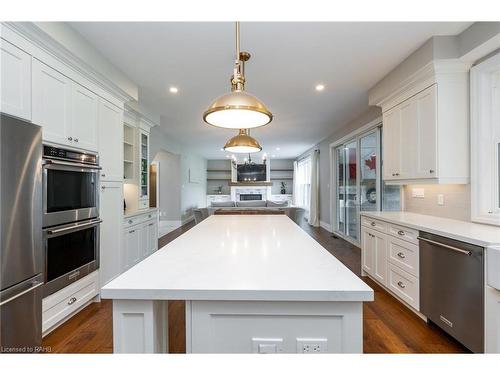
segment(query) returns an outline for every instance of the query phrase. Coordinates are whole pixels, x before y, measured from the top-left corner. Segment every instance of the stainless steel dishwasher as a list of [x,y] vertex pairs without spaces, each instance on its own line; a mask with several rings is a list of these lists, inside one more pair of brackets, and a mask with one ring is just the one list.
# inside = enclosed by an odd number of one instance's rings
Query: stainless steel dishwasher
[[420,311],[434,323],[456,339],[473,352],[479,353],[484,352],[484,269],[483,248],[478,246],[420,231],[419,241],[420,263]]

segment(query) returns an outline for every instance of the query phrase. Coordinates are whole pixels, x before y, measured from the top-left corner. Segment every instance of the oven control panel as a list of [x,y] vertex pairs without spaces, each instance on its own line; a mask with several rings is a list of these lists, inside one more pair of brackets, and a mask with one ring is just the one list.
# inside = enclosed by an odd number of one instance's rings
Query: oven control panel
[[57,159],[70,161],[88,164],[97,165],[98,163],[96,154],[86,152],[82,152],[60,148],[47,145],[43,145],[43,157],[50,159]]

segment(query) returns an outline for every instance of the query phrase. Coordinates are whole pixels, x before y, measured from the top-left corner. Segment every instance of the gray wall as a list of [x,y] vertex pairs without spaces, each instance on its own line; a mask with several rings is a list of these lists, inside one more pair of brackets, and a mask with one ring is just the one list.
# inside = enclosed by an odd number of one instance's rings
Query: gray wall
[[181,186],[180,182],[181,178],[181,160],[179,155],[161,149],[156,155],[151,155],[154,157],[153,161],[159,162],[159,173],[160,179],[158,196],[159,195],[159,204],[160,220],[180,220],[181,214]]
[[378,107],[369,107],[366,111],[356,118],[348,123],[340,126],[328,137],[299,157],[299,159],[315,149],[319,149],[320,151],[319,163],[320,163],[319,169],[320,201],[320,221],[325,224],[331,225],[330,210],[331,205],[330,198],[330,174],[331,170],[329,152],[329,145],[342,138],[357,129],[376,119],[381,116],[381,109]]
[[[206,205],[206,159],[200,156],[193,150],[184,146],[164,133],[159,125],[151,129],[150,146],[150,154],[153,159],[159,152],[168,152],[177,156],[180,161],[180,168],[179,173],[171,177],[167,183],[180,188],[180,212],[177,218],[168,220],[180,220],[184,222],[188,221],[193,217],[192,208],[203,207]],[[197,182],[192,182],[189,177],[190,173],[197,176]],[[160,204],[163,198],[160,195]]]

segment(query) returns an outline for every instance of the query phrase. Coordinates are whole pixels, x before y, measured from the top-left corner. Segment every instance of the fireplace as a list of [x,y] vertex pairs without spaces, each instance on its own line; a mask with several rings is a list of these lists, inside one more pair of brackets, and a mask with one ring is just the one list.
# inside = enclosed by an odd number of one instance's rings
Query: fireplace
[[239,200],[242,201],[260,200],[262,200],[262,194],[239,194]]

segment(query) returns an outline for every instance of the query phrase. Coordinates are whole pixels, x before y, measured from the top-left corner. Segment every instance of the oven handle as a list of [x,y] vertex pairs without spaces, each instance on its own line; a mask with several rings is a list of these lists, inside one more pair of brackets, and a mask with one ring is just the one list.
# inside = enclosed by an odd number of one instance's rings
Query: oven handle
[[56,234],[69,231],[73,231],[82,229],[88,227],[95,226],[102,222],[101,218],[96,220],[93,220],[93,221],[80,224],[75,224],[68,227],[56,229],[51,230],[51,229],[47,230],[48,235]]
[[52,165],[50,164],[68,166],[72,167],[83,168],[93,170],[100,170],[103,168],[99,166],[86,164],[80,163],[69,162],[57,160],[48,159],[44,159],[44,164],[47,165]]

